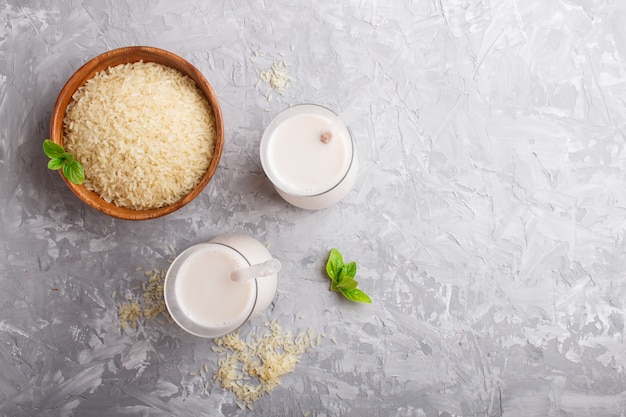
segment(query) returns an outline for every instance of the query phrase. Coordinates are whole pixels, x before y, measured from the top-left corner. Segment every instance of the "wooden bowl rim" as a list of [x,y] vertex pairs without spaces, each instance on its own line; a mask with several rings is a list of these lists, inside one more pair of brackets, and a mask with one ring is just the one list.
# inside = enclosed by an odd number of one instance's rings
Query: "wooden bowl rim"
[[146,46],[130,46],[110,50],[94,57],[81,66],[68,80],[62,88],[53,108],[50,125],[50,140],[64,147],[63,138],[63,121],[67,107],[75,91],[82,86],[98,72],[110,67],[126,63],[132,63],[141,61],[158,63],[176,69],[193,80],[204,95],[214,113],[216,134],[214,152],[210,165],[197,186],[187,195],[173,204],[155,209],[143,210],[137,210],[117,206],[104,200],[96,193],[87,189],[84,184],[78,185],[71,182],[60,172],[61,177],[78,198],[93,208],[110,216],[126,220],[145,220],[157,218],[173,212],[188,204],[202,192],[214,174],[221,158],[224,142],[224,132],[222,112],[216,94],[201,72],[193,65],[183,58],[171,52],[154,47]]

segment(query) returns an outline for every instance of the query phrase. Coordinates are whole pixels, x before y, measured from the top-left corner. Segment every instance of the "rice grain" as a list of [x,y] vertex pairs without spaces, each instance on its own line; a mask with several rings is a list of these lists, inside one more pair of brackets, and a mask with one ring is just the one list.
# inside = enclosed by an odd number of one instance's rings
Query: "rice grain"
[[216,132],[213,110],[193,81],[175,69],[155,63],[142,61],[108,68],[98,73],[76,92],[67,108],[64,124],[64,145],[83,166],[85,173],[85,186],[98,194],[106,201],[120,206],[138,210],[153,209],[173,204],[191,192],[208,169],[214,151]]

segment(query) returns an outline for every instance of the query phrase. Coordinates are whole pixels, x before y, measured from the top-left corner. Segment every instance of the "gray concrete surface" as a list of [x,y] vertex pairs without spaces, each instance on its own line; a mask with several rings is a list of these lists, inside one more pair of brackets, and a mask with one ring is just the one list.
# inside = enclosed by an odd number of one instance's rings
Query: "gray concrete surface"
[[[626,3],[616,0],[516,0],[314,1],[79,1],[7,0],[0,5],[0,413],[9,416],[309,416],[626,416],[624,321],[625,307],[626,217]],[[105,51],[127,45],[150,45],[170,50],[193,62],[213,85],[221,101],[226,125],[226,146],[217,174],[199,198],[178,212],[156,220],[133,222],[111,219],[84,205],[69,191],[57,173],[48,171],[40,143],[48,136],[52,106],[63,84],[82,63]],[[187,335],[172,324],[145,319],[135,331],[121,331],[116,307],[145,282],[142,270],[167,268],[168,260],[187,247],[225,232],[247,233],[266,243],[283,264],[278,294],[271,309],[242,328],[242,336],[263,331],[266,320],[279,320],[284,329],[297,333],[310,327],[327,335],[270,394],[255,403],[253,410],[240,411],[234,396],[205,377],[189,375],[206,364],[212,373],[217,359],[210,342]],[[351,126],[361,162],[357,184],[345,200],[330,209],[310,213],[287,205],[276,194],[262,173],[257,149],[263,128],[279,110],[302,102],[317,103],[338,111],[359,99],[364,112]],[[330,291],[322,268],[331,246],[358,262],[360,286],[375,300],[371,305],[351,304]],[[259,80],[259,73],[284,60],[293,79],[282,96]]]

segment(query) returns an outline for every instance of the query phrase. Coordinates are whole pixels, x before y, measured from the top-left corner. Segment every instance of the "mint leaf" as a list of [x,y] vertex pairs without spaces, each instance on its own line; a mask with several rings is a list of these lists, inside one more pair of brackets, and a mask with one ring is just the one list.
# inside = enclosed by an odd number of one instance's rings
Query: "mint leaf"
[[44,152],[48,157],[53,158],[57,158],[62,156],[65,152],[64,148],[60,145],[55,143],[49,139],[45,139],[43,144],[43,148]]
[[345,289],[353,289],[357,287],[358,286],[358,282],[352,278],[348,277],[344,277],[344,279],[336,283],[331,283],[331,290],[333,291],[340,292]]
[[62,156],[63,159],[69,164],[73,163],[74,162],[74,158],[72,154],[67,152],[64,152]]
[[58,157],[53,157],[48,163],[48,169],[52,170],[56,170],[60,169],[64,165],[64,161],[62,158]]
[[371,303],[370,297],[364,292],[357,288],[358,283],[355,279],[357,268],[356,262],[352,262],[344,264],[342,255],[337,249],[333,248],[330,252],[326,267],[327,274],[331,280],[330,290],[336,292],[340,292],[351,301],[367,303]]
[[371,300],[369,296],[364,292],[356,288],[352,289],[346,289],[341,291],[344,296],[352,301],[357,302],[367,303],[370,304]]
[[45,154],[51,159],[48,163],[48,168],[52,170],[57,170],[62,169],[63,175],[70,181],[78,185],[83,184],[85,177],[83,167],[74,157],[71,153],[65,151],[61,145],[55,143],[48,139],[45,139],[43,143],[43,149]]
[[351,262],[349,263],[344,265],[341,269],[339,276],[339,281],[341,281],[344,277],[353,278],[355,277],[356,273],[357,267],[355,262]]
[[330,252],[328,260],[326,266],[326,270],[329,277],[334,283],[338,281],[340,272],[344,265],[343,259],[341,253],[337,249],[333,248]]
[[63,173],[68,180],[78,185],[82,184],[84,181],[84,171],[82,165],[76,161],[72,161],[71,163],[66,163],[63,167]]

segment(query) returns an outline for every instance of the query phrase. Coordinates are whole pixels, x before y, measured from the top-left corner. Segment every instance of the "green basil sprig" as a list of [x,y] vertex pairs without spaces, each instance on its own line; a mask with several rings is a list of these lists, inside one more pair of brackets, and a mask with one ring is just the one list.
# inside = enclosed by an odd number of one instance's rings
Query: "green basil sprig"
[[326,267],[326,271],[331,281],[330,290],[342,293],[348,299],[355,302],[371,303],[370,297],[364,292],[357,288],[358,283],[354,278],[356,274],[357,267],[355,262],[344,264],[342,255],[337,249],[333,248],[330,252]]
[[75,159],[71,153],[65,151],[61,145],[55,143],[48,139],[45,139],[43,145],[44,153],[51,159],[48,163],[48,168],[52,170],[62,170],[64,176],[71,182],[79,185],[83,184],[85,177],[82,165]]

